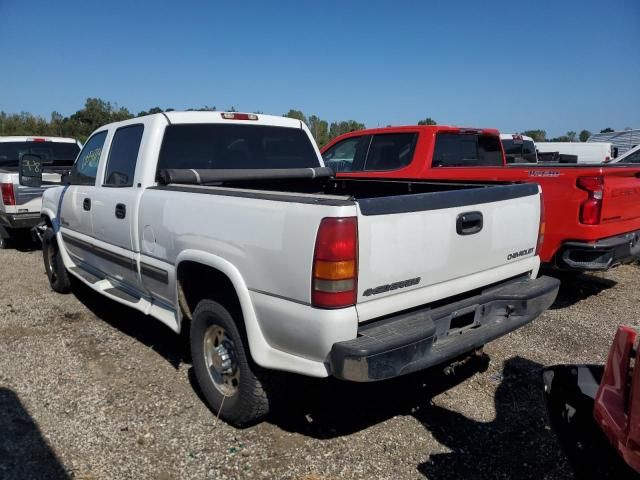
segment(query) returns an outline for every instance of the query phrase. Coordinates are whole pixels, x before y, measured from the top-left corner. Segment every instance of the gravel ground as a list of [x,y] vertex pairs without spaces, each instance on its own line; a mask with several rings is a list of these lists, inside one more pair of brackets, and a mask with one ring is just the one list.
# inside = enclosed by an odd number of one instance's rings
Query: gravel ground
[[2,282],[0,292],[0,478],[157,479],[280,478],[314,480],[362,478],[470,478],[525,478],[568,479],[572,474],[551,430],[546,426],[540,378],[541,366],[569,362],[603,362],[617,323],[636,323],[640,310],[638,266],[625,266],[599,276],[582,276],[566,281],[553,308],[529,325],[485,347],[486,356],[457,369],[455,375],[445,376],[439,371],[426,372],[379,384],[357,385],[328,380],[311,380],[292,376],[287,379],[288,397],[279,412],[260,425],[241,430],[217,422],[197,392],[185,342],[158,322],[109,301],[80,286],[70,295],[57,295],[48,288],[40,251],[0,251]]

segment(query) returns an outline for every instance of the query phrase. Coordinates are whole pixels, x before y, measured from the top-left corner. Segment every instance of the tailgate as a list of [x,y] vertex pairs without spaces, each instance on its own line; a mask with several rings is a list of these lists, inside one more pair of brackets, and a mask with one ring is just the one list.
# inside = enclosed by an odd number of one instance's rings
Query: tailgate
[[604,194],[602,206],[602,224],[636,219],[640,219],[640,168],[632,166],[612,166],[603,168],[605,177],[604,186]]
[[48,188],[59,186],[61,177],[60,174],[44,172],[42,178],[44,182],[53,182],[50,184],[45,184],[40,187],[31,187],[18,184],[18,174],[15,175],[14,188],[17,213],[27,213],[40,212],[41,208],[41,198],[44,191]]
[[358,311],[360,322],[455,295],[524,273],[537,272],[539,262],[535,254],[539,227],[540,209],[539,187],[536,183],[515,185],[481,187],[461,190],[356,200],[359,208],[358,227],[359,244]]

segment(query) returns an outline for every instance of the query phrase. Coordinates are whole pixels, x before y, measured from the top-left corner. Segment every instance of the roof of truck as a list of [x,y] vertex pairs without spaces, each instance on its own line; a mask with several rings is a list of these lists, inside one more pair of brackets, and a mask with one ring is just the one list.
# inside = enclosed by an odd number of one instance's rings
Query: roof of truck
[[[208,111],[172,111],[153,115],[164,115],[171,123],[180,124],[205,123],[235,123],[248,124],[255,123],[263,125],[278,126],[294,128],[301,128],[302,125],[300,120],[287,117],[271,115],[236,112]],[[231,118],[234,116],[243,117],[237,119]]]
[[47,141],[63,143],[78,143],[77,139],[66,137],[56,137],[46,136],[33,135],[29,136],[0,136],[0,142],[11,142],[42,141]]
[[438,132],[455,132],[457,133],[466,131],[475,133],[479,132],[484,134],[493,135],[499,135],[498,129],[488,128],[465,127],[446,125],[403,125],[399,126],[391,126],[376,128],[358,130],[337,136],[320,150],[324,151],[342,139],[354,136],[408,132],[422,132],[426,134],[434,134]]
[[503,133],[505,134],[500,134],[500,139],[503,140],[512,140],[517,137],[519,137],[524,141],[532,141],[533,143],[533,138],[525,135],[519,134],[507,133]]

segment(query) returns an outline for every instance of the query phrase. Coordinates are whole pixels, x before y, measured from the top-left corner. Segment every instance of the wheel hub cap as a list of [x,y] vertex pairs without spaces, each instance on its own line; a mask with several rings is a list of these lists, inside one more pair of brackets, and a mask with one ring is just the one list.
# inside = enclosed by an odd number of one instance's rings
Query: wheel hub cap
[[207,330],[204,337],[204,359],[211,379],[215,387],[225,396],[233,396],[237,391],[239,384],[240,371],[237,364],[234,342],[229,336],[224,328],[218,325],[212,325]]

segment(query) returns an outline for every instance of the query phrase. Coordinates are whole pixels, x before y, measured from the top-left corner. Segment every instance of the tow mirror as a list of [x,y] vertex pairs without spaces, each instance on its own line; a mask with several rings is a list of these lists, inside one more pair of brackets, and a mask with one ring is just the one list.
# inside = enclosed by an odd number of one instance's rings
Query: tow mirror
[[32,187],[40,187],[42,184],[42,159],[40,156],[31,154],[23,154],[19,161],[19,181],[20,185]]

